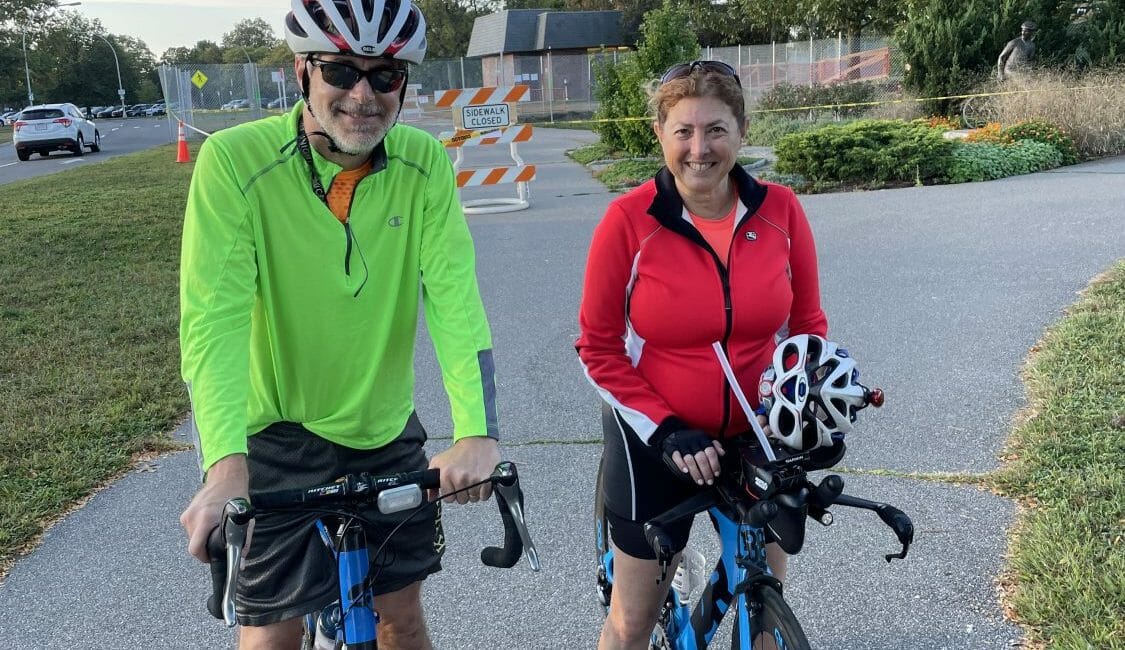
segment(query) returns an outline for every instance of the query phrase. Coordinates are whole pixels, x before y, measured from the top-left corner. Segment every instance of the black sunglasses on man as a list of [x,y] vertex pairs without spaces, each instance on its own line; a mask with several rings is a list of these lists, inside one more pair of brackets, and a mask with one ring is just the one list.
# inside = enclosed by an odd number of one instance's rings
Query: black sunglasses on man
[[368,70],[364,70],[340,61],[327,61],[309,57],[308,62],[320,69],[324,81],[334,87],[346,90],[352,89],[361,79],[366,78],[369,84],[374,91],[381,93],[388,93],[400,90],[408,74],[405,69],[392,67],[379,67]]

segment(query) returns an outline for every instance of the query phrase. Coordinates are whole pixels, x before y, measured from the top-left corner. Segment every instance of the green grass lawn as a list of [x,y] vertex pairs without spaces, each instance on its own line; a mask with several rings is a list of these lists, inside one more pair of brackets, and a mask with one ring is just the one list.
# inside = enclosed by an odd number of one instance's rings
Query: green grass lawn
[[7,144],[11,143],[12,139],[12,126],[0,126],[0,144]]
[[168,431],[187,411],[187,398],[178,373],[178,258],[183,213],[192,165],[176,164],[174,146],[167,146],[44,177],[0,186],[0,314],[0,504],[0,566],[42,531],[43,525],[128,466],[134,453],[170,449]]
[[1125,371],[1125,261],[1118,262],[1105,276],[1094,282],[1068,314],[1045,335],[1025,371],[1031,415],[1017,426],[1007,449],[1008,464],[998,474],[996,484],[1005,494],[1021,500],[1023,508],[1012,538],[1008,568],[1004,580],[1008,602],[1036,645],[1077,650],[1125,648]]

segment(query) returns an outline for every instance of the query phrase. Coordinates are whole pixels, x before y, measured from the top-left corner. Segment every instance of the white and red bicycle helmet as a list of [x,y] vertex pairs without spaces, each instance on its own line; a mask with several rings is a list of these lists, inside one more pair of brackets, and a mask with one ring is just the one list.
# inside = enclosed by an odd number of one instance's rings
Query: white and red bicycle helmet
[[427,49],[426,24],[422,11],[410,0],[292,0],[292,9],[285,19],[286,40],[293,53],[332,53],[368,57],[382,57],[417,64],[423,61]]
[[[762,406],[767,409],[771,436],[790,448],[802,451],[833,445],[833,436],[840,438],[851,430],[858,410],[875,401],[867,389],[858,382],[858,372],[854,361],[843,349],[819,336],[803,334],[791,337],[779,343],[774,353],[771,366],[763,373],[759,386],[759,394]],[[878,397],[881,404],[881,391]]]

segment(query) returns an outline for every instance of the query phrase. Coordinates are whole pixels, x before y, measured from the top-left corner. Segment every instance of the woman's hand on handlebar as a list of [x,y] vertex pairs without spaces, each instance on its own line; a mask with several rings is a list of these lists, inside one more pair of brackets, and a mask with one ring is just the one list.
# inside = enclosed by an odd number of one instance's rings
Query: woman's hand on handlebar
[[[492,492],[492,485],[488,480],[496,466],[501,460],[497,441],[493,438],[482,436],[460,438],[448,449],[432,458],[428,467],[440,469],[441,493],[451,495],[444,499],[446,503],[456,502],[460,504],[488,500]],[[452,495],[455,491],[483,481],[484,483],[469,490]],[[428,497],[431,501],[437,497],[436,491],[430,490]]]
[[660,446],[665,463],[674,471],[678,471],[683,478],[689,478],[698,485],[713,484],[720,473],[720,457],[726,453],[720,442],[712,439],[705,433],[696,429],[681,429],[672,432],[661,440]]
[[[209,468],[205,482],[180,517],[180,521],[188,537],[188,550],[191,555],[202,562],[209,563],[210,559],[207,549],[207,539],[212,530],[221,524],[224,507],[231,498],[248,496],[249,480],[245,454],[232,454],[221,459]],[[249,548],[249,541],[252,529],[248,529],[245,547]]]

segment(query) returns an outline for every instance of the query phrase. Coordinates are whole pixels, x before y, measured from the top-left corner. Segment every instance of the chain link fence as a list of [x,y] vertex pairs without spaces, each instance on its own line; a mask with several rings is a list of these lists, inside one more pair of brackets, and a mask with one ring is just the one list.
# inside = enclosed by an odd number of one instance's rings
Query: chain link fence
[[[433,93],[439,90],[524,84],[530,87],[529,101],[518,104],[519,114],[524,121],[561,121],[590,118],[597,109],[594,69],[602,62],[619,63],[633,53],[612,50],[584,53],[513,54],[483,59],[432,59],[412,68],[402,115],[404,122],[451,119],[450,110],[433,108]],[[701,57],[725,62],[737,68],[752,111],[764,95],[781,86],[817,86],[864,82],[871,86],[870,101],[883,102],[900,99],[904,61],[884,37],[864,37],[852,42],[841,36],[831,39],[703,49]],[[190,127],[188,138],[204,137],[193,128],[205,133],[287,110],[301,97],[292,66],[269,68],[247,63],[162,66],[158,72],[167,104],[170,127],[180,118]]]

